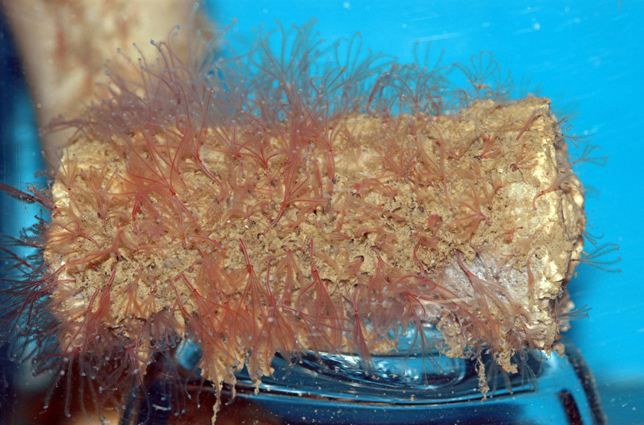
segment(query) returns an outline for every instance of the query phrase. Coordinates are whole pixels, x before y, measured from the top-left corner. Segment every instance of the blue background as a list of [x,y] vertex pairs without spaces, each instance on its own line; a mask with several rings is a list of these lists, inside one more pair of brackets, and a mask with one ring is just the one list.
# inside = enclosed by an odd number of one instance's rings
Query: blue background
[[[644,2],[632,0],[542,1],[440,1],[340,0],[326,1],[237,0],[206,3],[208,10],[218,24],[224,26],[238,19],[230,34],[239,39],[250,39],[258,25],[273,29],[276,19],[284,24],[303,23],[315,17],[321,37],[330,40],[361,33],[365,47],[395,55],[402,61],[411,61],[415,42],[431,43],[433,49],[445,51],[445,62],[467,62],[472,54],[489,50],[518,83],[533,93],[551,98],[559,116],[573,114],[572,132],[589,138],[609,158],[606,166],[580,165],[576,170],[587,187],[588,231],[620,246],[620,273],[607,273],[582,264],[570,288],[575,304],[590,307],[589,317],[575,322],[570,337],[581,349],[596,377],[611,423],[644,423],[644,288],[639,273],[643,263],[644,207],[642,181],[644,151]],[[33,180],[33,173],[39,166],[38,150],[30,107],[10,52],[4,47],[1,54],[2,90],[0,101],[0,132],[3,156],[0,181],[20,185]],[[0,209],[4,230],[32,217],[32,212],[2,199]],[[14,169],[10,164],[20,164],[21,169]]]

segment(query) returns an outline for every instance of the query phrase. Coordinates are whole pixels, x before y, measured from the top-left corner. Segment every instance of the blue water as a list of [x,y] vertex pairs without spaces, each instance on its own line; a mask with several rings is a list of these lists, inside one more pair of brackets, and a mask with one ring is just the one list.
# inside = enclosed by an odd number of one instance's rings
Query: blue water
[[[395,55],[403,61],[411,61],[415,43],[431,44],[433,49],[444,52],[445,62],[467,62],[472,54],[482,51],[493,52],[499,63],[511,72],[519,88],[549,98],[560,116],[572,114],[572,132],[589,138],[609,160],[605,166],[581,165],[576,170],[587,187],[587,210],[590,233],[621,245],[619,273],[608,273],[582,265],[570,287],[575,304],[590,307],[589,317],[578,321],[570,333],[596,376],[611,423],[644,423],[644,284],[639,273],[644,261],[644,191],[642,181],[644,152],[644,2],[631,0],[591,0],[571,2],[553,0],[528,2],[514,1],[419,0],[415,1],[302,0],[298,1],[268,0],[237,0],[206,3],[211,15],[222,26],[238,19],[230,34],[240,40],[251,39],[257,26],[273,27],[276,19],[285,24],[302,23],[316,18],[318,30],[326,40],[350,36],[357,32],[361,33],[365,47]],[[32,178],[31,173],[38,165],[38,148],[26,91],[8,52],[3,47],[0,65],[2,92],[0,100],[0,133],[4,156],[0,176],[3,182],[22,184]],[[6,214],[15,204],[1,203],[3,226],[7,226],[8,217],[30,218],[30,212],[24,209],[12,210],[15,214]],[[21,164],[23,168],[14,171],[8,164]]]

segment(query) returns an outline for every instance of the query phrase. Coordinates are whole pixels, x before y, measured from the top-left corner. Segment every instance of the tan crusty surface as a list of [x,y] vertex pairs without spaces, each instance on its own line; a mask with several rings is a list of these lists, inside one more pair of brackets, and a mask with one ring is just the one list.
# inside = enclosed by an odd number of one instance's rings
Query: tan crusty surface
[[[516,370],[510,356],[526,346],[551,351],[564,325],[557,317],[569,308],[564,286],[581,254],[584,220],[582,187],[570,168],[565,144],[547,99],[530,97],[506,105],[483,100],[452,116],[384,118],[364,115],[344,118],[312,141],[303,135],[297,145],[289,145],[281,133],[259,135],[241,128],[212,128],[199,139],[198,156],[182,155],[183,146],[168,134],[133,133],[130,140],[78,140],[67,148],[52,191],[56,206],[47,237],[46,260],[53,271],[62,267],[53,297],[55,313],[62,323],[59,337],[66,349],[92,349],[84,339],[89,319],[101,322],[101,328],[135,347],[135,367],[144,369],[160,336],[171,331],[197,339],[205,350],[200,366],[214,382],[233,381],[232,372],[246,362],[253,377],[271,373],[270,360],[275,351],[346,350],[366,353],[389,349],[394,343],[387,334],[401,323],[414,327],[422,321],[435,324],[445,338],[438,348],[451,356],[470,356],[489,348],[505,371]],[[237,148],[223,143],[234,130],[240,142]]]

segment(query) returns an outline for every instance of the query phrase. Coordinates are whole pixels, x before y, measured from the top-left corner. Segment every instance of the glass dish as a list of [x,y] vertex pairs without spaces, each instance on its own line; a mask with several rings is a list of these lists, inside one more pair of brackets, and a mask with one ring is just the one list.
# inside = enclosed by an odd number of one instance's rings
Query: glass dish
[[[550,354],[534,349],[515,359],[519,367],[518,373],[509,375],[494,367],[494,359],[484,356],[482,360],[486,366],[489,391],[485,396],[480,392],[478,361],[448,357],[434,350],[423,353],[413,349],[417,340],[416,332],[410,331],[400,338],[396,350],[385,354],[373,355],[367,364],[359,355],[316,352],[308,352],[292,356],[276,355],[273,361],[274,375],[263,378],[259,384],[254,383],[243,369],[237,376],[238,380],[231,403],[239,399],[246,399],[274,415],[280,423],[295,424],[433,424],[602,424],[606,421],[601,410],[591,374],[575,348],[568,344],[565,355]],[[194,344],[184,344],[177,351],[178,364],[189,365],[199,358]],[[440,344],[440,335],[432,326],[426,325],[425,330],[428,342],[433,346]],[[224,392],[232,398],[234,389],[227,387]]]

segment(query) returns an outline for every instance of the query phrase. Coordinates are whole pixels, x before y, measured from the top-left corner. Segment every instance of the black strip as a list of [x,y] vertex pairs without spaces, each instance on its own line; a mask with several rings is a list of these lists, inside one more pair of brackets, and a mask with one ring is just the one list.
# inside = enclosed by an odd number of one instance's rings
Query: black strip
[[558,394],[559,399],[562,404],[568,420],[569,425],[583,425],[580,411],[576,401],[570,392],[566,390],[561,390]]

